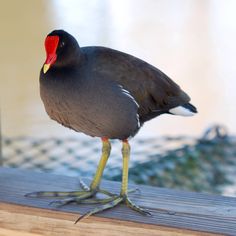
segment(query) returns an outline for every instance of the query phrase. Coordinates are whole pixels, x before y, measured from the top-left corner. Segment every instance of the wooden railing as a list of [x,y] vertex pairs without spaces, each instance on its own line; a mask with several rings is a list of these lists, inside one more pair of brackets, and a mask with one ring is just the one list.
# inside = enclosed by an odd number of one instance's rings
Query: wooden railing
[[[170,189],[149,187],[150,186],[138,186],[141,193],[134,193],[130,194],[130,198],[135,202],[151,211],[152,216],[142,216],[124,206],[119,206],[113,209],[89,218],[83,220],[76,224],[74,222],[80,214],[85,213],[95,205],[77,205],[73,204],[58,208],[49,205],[50,199],[37,199],[24,197],[24,194],[34,191],[47,190],[54,190],[67,191],[74,190],[79,188],[79,182],[77,178],[35,172],[24,170],[4,168],[0,168],[0,235],[28,236],[39,235],[98,235],[100,236],[145,235],[210,235],[218,234],[225,235],[236,235],[236,198],[213,195],[179,191]],[[120,183],[105,181],[102,184],[104,188],[114,192],[118,192],[120,187]],[[87,182],[90,180],[86,179],[83,181]]]

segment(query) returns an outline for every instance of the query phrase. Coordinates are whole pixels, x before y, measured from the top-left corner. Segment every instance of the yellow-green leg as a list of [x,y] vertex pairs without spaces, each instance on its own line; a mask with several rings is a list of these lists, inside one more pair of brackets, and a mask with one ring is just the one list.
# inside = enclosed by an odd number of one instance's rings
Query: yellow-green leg
[[[73,202],[77,202],[79,203],[85,201],[86,204],[88,202],[84,200],[92,197],[98,192],[102,193],[111,197],[116,195],[105,190],[99,189],[100,181],[101,183],[101,178],[110,154],[111,146],[111,145],[108,139],[104,138],[102,138],[102,155],[98,165],[97,170],[89,188],[87,185],[85,185],[81,180],[80,184],[83,190],[83,191],[62,192],[54,191],[43,191],[26,194],[26,197],[42,197],[49,198],[47,197],[58,198],[67,198],[62,200],[56,201],[54,201],[51,203],[59,206],[67,204]],[[99,204],[102,201],[98,199],[94,199],[91,203],[96,203],[96,200]]]
[[103,144],[102,151],[102,155],[99,164],[92,182],[91,181],[90,188],[92,190],[98,190],[101,180],[102,175],[106,165],[108,158],[109,158],[111,149],[111,145],[108,139],[103,138],[102,140]]
[[110,196],[112,197],[103,200],[102,203],[107,203],[105,204],[100,206],[88,212],[77,219],[76,223],[83,218],[87,218],[89,216],[103,211],[114,207],[123,202],[124,203],[129,207],[134,210],[144,215],[152,215],[148,211],[134,204],[128,197],[128,193],[133,191],[128,191],[128,173],[130,153],[130,146],[127,140],[124,140],[123,143],[122,149],[123,163],[122,184],[121,188],[120,195]]

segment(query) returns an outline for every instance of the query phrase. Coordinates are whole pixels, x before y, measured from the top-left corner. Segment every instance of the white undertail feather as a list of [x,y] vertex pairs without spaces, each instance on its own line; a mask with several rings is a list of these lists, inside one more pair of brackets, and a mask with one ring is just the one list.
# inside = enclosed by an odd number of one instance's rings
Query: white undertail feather
[[178,107],[173,108],[169,110],[170,113],[175,115],[186,116],[192,116],[196,114],[196,113],[193,112],[186,108],[182,106],[178,106]]

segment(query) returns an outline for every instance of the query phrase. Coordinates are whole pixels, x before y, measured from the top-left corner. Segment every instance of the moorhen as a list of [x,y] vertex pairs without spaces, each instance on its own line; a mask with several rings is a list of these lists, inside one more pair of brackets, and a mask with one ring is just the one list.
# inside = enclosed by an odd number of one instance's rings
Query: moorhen
[[[127,190],[128,182],[128,166],[130,154],[130,148],[128,140],[136,134],[145,122],[153,118],[162,114],[170,114],[174,115],[191,116],[198,112],[195,107],[189,103],[190,97],[174,82],[166,75],[158,69],[151,65],[133,56],[119,51],[104,47],[93,46],[89,47],[80,47],[75,38],[68,33],[62,30],[54,30],[45,38],[46,60],[40,72],[40,94],[45,107],[46,111],[51,118],[64,126],[74,130],[78,132],[82,132],[93,137],[100,137],[103,145],[102,150],[102,155],[95,176],[89,187],[81,181],[82,191],[66,192],[35,192],[26,195],[33,197],[65,197],[66,199],[53,202],[56,204],[67,204],[72,202],[81,203],[100,203],[102,205],[88,212],[80,217],[76,222],[84,217],[94,214],[113,207],[123,202],[129,207],[143,214],[151,214],[146,210],[136,205],[128,198],[128,193],[134,190]],[[117,139],[121,140],[123,144],[122,149],[123,163],[122,184],[119,196],[99,188],[102,175],[110,153],[111,147],[109,139]],[[106,199],[90,199],[98,192],[108,195]]]

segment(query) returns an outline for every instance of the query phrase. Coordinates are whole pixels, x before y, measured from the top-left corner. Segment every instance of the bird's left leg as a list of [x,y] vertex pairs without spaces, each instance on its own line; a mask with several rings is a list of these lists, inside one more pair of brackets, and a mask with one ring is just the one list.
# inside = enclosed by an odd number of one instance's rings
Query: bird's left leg
[[133,192],[128,190],[128,170],[130,155],[130,146],[127,140],[124,140],[123,143],[122,149],[123,163],[122,184],[121,188],[120,195],[116,195],[112,196],[111,197],[106,199],[106,202],[103,201],[102,203],[107,203],[105,204],[97,207],[83,215],[77,219],[76,223],[83,218],[87,218],[89,216],[103,211],[114,207],[118,205],[123,202],[124,203],[130,208],[144,215],[152,215],[147,210],[140,207],[135,204],[129,199],[128,194],[129,192]]

